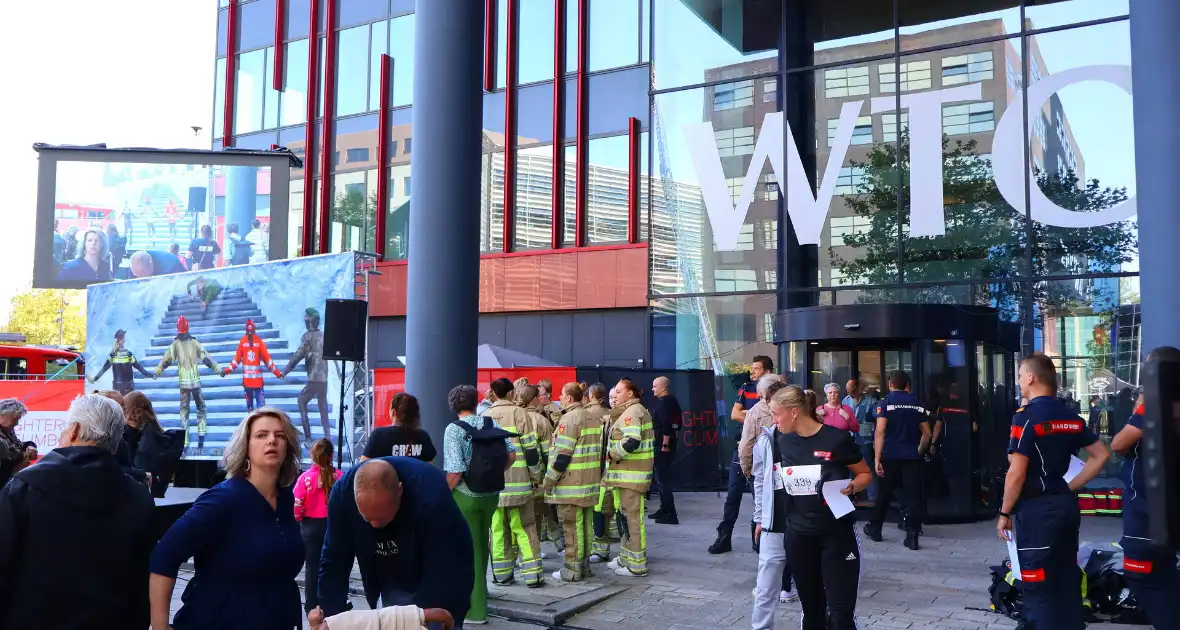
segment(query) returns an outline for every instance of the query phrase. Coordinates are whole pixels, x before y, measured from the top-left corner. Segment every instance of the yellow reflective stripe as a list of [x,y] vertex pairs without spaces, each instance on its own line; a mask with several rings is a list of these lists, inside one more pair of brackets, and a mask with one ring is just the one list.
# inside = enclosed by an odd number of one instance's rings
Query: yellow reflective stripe
[[567,472],[574,470],[586,470],[597,469],[599,465],[598,461],[580,462],[574,461],[566,469]]

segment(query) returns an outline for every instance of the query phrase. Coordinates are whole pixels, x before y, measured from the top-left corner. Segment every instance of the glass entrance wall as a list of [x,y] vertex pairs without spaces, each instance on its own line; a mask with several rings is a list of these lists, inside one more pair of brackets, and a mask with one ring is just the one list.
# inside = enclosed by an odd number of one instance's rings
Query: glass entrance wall
[[[828,305],[917,303],[991,306],[1022,329],[1021,354],[1043,351],[1059,363],[1062,395],[1108,436],[1123,423],[1127,399],[1139,384],[1140,343],[1137,224],[1125,204],[1135,193],[1131,95],[1128,83],[1130,60],[1127,0],[987,0],[971,3],[937,3],[915,0],[827,2],[816,0],[650,0],[652,77],[650,155],[651,294],[662,301],[687,295],[758,294],[777,301],[779,309]],[[765,157],[782,152],[781,173]],[[1002,360],[987,350],[989,373]],[[1071,216],[1081,212],[1091,215],[1081,228]],[[990,382],[988,388],[1011,389],[1014,384]]]

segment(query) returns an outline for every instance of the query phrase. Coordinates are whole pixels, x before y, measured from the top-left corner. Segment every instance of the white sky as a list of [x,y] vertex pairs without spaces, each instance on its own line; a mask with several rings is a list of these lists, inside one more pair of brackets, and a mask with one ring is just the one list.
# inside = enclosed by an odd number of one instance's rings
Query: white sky
[[[4,246],[0,248],[0,318],[6,319],[11,296],[31,285],[37,164],[33,142],[122,146],[209,148],[216,38],[217,0],[40,0],[11,3],[0,47],[0,83],[5,93],[0,100],[0,187],[5,201],[0,213]],[[192,125],[204,128],[195,136]]]

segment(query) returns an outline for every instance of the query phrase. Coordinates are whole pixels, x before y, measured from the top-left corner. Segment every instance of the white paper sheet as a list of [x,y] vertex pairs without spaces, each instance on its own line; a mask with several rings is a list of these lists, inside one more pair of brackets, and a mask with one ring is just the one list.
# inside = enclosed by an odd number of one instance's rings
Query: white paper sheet
[[823,496],[827,504],[835,517],[840,518],[852,512],[855,508],[850,497],[841,493],[841,490],[845,488],[850,481],[839,480],[824,483],[822,489]]
[[1008,553],[1010,558],[1012,574],[1015,580],[1021,580],[1021,572],[1018,557],[1018,552],[1014,533],[1010,531],[1008,536],[1007,545]]
[[1071,456],[1069,467],[1063,478],[1067,483],[1071,483],[1076,476],[1081,473],[1085,463],[1076,456]]

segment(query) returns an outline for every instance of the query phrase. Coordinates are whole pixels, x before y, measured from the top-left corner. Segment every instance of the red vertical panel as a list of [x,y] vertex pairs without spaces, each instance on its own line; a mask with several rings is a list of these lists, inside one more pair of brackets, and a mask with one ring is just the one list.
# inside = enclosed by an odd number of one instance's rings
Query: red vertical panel
[[517,136],[516,131],[516,100],[515,88],[517,80],[517,0],[502,0],[507,2],[506,72],[505,105],[505,148],[503,228],[503,251],[507,253],[512,251],[512,239],[514,219]]
[[238,34],[238,0],[230,0],[227,10],[227,49],[225,69],[225,96],[223,112],[223,130],[222,147],[227,148],[233,146],[234,115],[236,99],[236,57]]
[[588,11],[588,0],[578,0],[578,59],[576,81],[577,92],[575,141],[577,158],[576,168],[575,237],[574,247],[584,246],[588,167],[587,163],[588,149],[588,120],[587,116],[588,80],[587,74],[588,60],[588,31],[587,27]]
[[331,175],[334,152],[333,144],[336,82],[336,25],[337,17],[336,0],[325,0],[327,18],[325,28],[325,66],[323,70],[324,107],[321,131],[320,177],[321,175],[320,213],[318,229],[318,253],[328,253],[330,247],[331,210],[333,205],[333,191],[331,183]]
[[381,58],[380,79],[380,91],[377,156],[378,170],[376,213],[376,226],[375,250],[380,257],[384,257],[386,245],[386,220],[388,211],[389,157],[389,131],[390,85],[392,58],[384,53]]
[[319,73],[318,66],[319,54],[318,50],[319,38],[319,0],[310,0],[310,9],[306,114],[304,166],[303,229],[301,248],[302,255],[307,256],[313,254],[314,190],[313,165],[314,156],[315,122],[317,112],[318,96],[317,88]]
[[552,193],[552,217],[551,248],[556,249],[561,248],[564,229],[564,153],[562,141],[564,136],[562,109],[564,90],[565,58],[565,10],[566,0],[554,0],[555,23],[554,28],[554,57],[552,155],[551,189]]
[[485,40],[484,63],[484,92],[494,91],[495,87],[494,75],[496,51],[495,47],[496,41],[496,7],[495,0],[485,0],[485,23],[484,36]]
[[631,117],[628,123],[629,139],[628,168],[628,242],[633,244],[639,241],[640,175],[640,122],[637,118]]
[[284,75],[285,53],[284,41],[285,37],[284,26],[286,10],[286,6],[285,0],[275,0],[275,35],[274,39],[275,45],[273,57],[274,64],[273,71],[273,89],[280,92],[284,90]]

